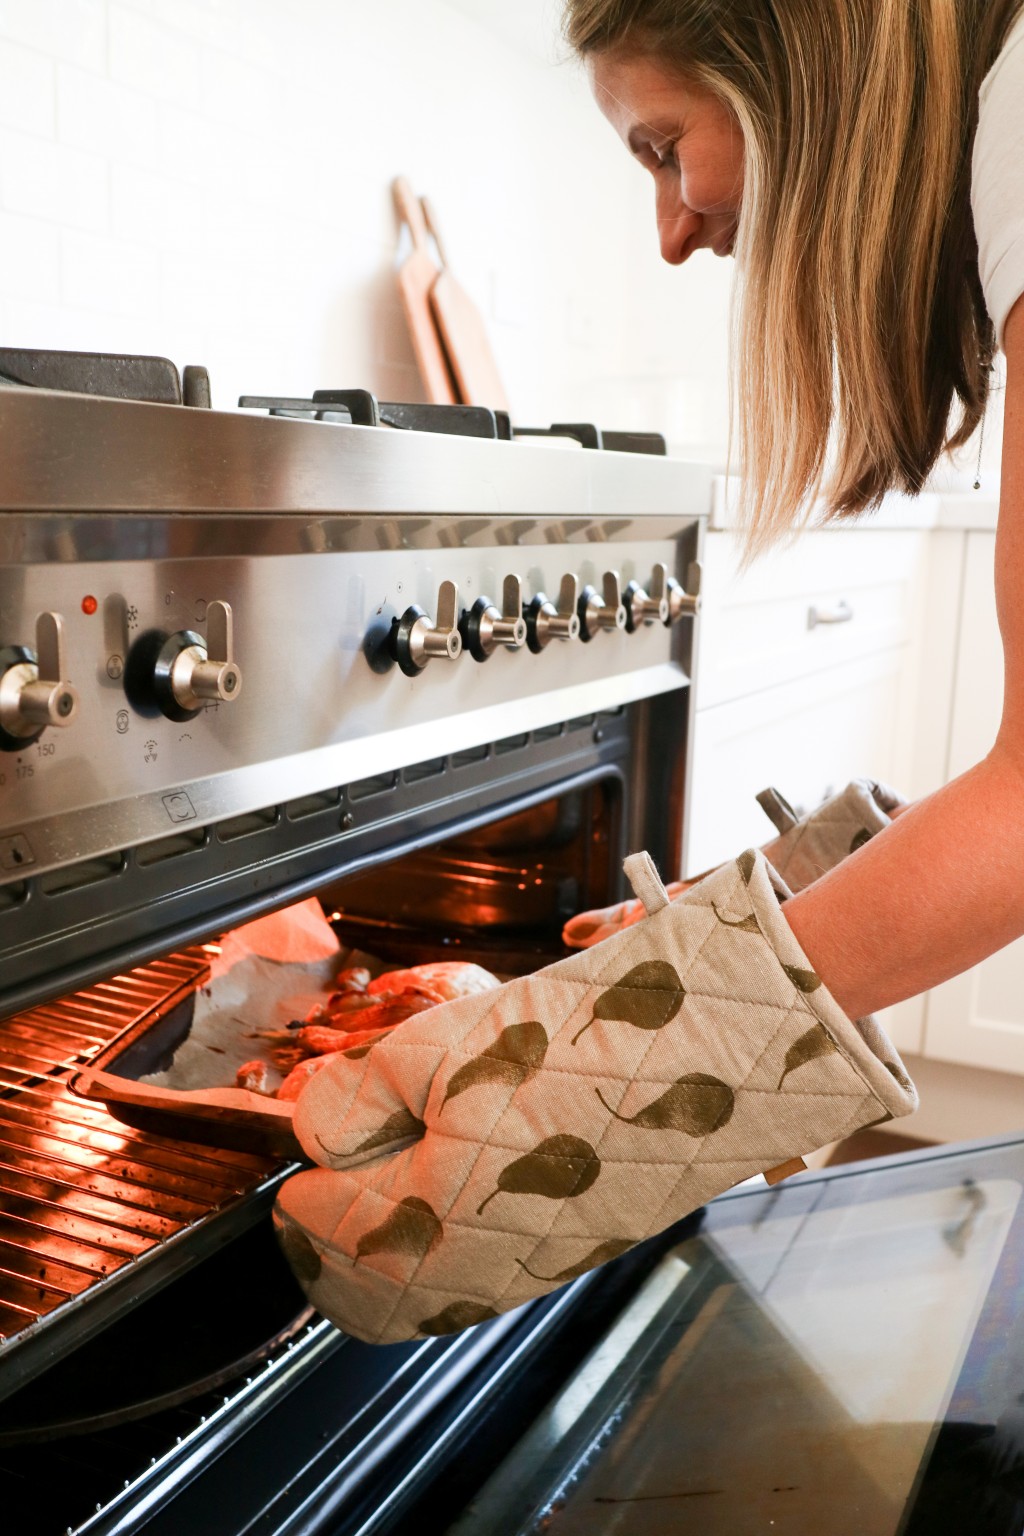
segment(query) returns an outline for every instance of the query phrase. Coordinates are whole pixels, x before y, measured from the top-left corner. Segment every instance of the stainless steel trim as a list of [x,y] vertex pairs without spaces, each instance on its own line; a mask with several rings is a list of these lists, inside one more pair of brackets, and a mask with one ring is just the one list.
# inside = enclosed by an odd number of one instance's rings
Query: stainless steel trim
[[639,509],[705,515],[711,508],[710,468],[642,454],[553,450],[530,445],[214,411],[22,389],[0,389],[0,510],[15,512],[217,513],[312,515],[352,511],[427,516],[466,513],[518,517],[557,510],[579,516],[634,515]]

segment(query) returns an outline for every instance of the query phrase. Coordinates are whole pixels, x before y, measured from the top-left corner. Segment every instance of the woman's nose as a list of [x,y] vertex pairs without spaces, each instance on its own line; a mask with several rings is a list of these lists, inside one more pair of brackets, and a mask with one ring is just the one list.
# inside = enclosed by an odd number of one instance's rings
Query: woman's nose
[[656,217],[662,258],[669,264],[678,265],[685,261],[696,247],[693,237],[698,234],[702,224],[702,216],[687,208],[683,202],[677,184],[671,182],[658,186],[656,196]]

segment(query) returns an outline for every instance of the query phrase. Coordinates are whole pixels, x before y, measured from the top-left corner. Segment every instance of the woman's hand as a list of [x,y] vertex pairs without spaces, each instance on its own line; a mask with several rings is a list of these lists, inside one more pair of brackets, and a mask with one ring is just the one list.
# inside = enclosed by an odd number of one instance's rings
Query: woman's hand
[[[588,948],[622,931],[638,921],[645,915],[643,904],[637,899],[632,899],[601,909],[594,909],[574,916],[563,928],[562,937],[564,943],[568,948],[579,949]],[[672,882],[665,887],[670,898],[674,900],[704,876],[699,876],[684,882]]]
[[[762,849],[793,891],[799,891],[852,852],[909,807],[897,791],[877,780],[863,778],[852,781],[841,793],[824,802]],[[586,949],[628,928],[643,916],[642,903],[632,900],[578,914],[565,925],[561,938],[568,948]],[[666,887],[672,901],[714,872],[710,869],[688,881],[674,882]],[[787,816],[794,817],[796,813],[782,801]],[[778,799],[777,791],[765,791]]]

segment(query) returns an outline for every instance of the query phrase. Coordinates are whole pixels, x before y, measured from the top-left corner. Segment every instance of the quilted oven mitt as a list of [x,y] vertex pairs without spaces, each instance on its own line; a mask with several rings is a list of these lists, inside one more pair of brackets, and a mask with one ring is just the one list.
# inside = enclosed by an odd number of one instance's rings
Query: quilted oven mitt
[[[777,790],[770,786],[755,797],[781,835],[761,848],[769,862],[793,893],[803,889],[853,852],[891,822],[889,812],[906,803],[905,798],[881,782],[860,777],[801,819]],[[644,917],[643,904],[638,900],[626,901],[575,915],[564,927],[562,938],[567,946],[580,949],[601,941]],[[675,881],[666,888],[673,901],[689,886]]]
[[316,1167],[284,1183],[274,1212],[279,1239],[312,1304],[347,1332],[369,1342],[390,1342],[453,1332],[504,1313],[620,1254],[744,1178],[916,1107],[916,1093],[893,1047],[872,1017],[852,1023],[813,971],[779,909],[788,891],[759,850],[748,850],[671,903],[648,855],[632,855],[625,869],[649,915],[610,940],[495,990],[442,1005],[410,1020],[377,1043],[355,1047],[312,1079],[297,1101],[294,1128]]
[[827,800],[801,820],[775,788],[767,788],[755,798],[781,834],[762,848],[766,858],[792,891],[800,891],[838,864],[891,823],[890,813],[906,803],[904,797],[887,785],[873,779],[859,778],[850,782],[843,791]]

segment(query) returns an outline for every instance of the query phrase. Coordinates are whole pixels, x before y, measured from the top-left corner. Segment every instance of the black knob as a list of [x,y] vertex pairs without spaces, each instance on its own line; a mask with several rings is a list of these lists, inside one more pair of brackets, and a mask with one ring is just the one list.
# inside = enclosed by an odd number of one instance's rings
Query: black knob
[[411,677],[418,676],[432,659],[457,660],[463,648],[457,622],[458,608],[457,586],[446,579],[439,586],[436,624],[419,605],[410,605],[401,616],[393,621],[388,643],[390,652],[404,673]]
[[174,664],[189,647],[197,647],[205,654],[205,641],[195,631],[183,630],[171,634],[158,630],[150,630],[140,635],[129,651],[124,670],[124,689],[128,700],[140,714],[151,717],[161,714],[174,721],[183,722],[196,718],[201,711],[201,705],[187,709],[175,698],[171,681]]
[[484,639],[489,620],[497,612],[490,598],[482,596],[475,601],[470,609],[463,610],[459,619],[458,629],[464,647],[477,662],[485,662],[493,652],[485,647]]

